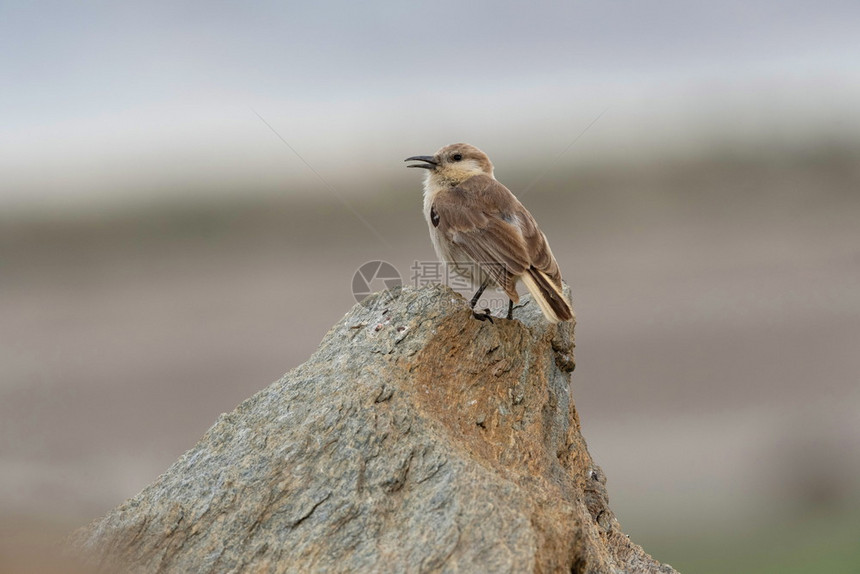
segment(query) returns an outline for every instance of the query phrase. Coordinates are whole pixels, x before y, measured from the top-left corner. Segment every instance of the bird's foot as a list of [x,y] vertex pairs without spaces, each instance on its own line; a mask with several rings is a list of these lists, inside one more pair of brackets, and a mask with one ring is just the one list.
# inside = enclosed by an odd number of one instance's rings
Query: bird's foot
[[473,311],[473,316],[477,319],[482,321],[487,320],[494,324],[493,318],[490,312],[490,309],[484,309],[484,313],[480,313]]

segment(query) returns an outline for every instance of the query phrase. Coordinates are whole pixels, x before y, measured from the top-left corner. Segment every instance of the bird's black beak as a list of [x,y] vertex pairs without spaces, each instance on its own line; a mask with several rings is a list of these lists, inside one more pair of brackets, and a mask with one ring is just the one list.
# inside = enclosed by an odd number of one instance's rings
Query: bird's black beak
[[424,163],[409,165],[406,167],[413,168],[422,168],[430,170],[434,170],[438,165],[438,161],[432,156],[411,156],[403,161],[413,161],[426,162]]

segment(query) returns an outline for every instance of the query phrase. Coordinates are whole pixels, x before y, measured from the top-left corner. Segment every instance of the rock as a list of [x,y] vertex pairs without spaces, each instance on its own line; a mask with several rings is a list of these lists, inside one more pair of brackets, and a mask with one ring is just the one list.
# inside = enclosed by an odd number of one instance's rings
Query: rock
[[104,569],[140,572],[675,572],[671,567],[659,564],[625,536],[608,505],[604,475],[588,453],[568,386],[574,365],[573,323],[550,326],[527,296],[512,320],[476,321],[463,298],[443,285],[418,289],[404,288],[375,294],[351,310],[327,335],[311,359],[218,419],[198,443],[144,490],[72,537],[73,544]]

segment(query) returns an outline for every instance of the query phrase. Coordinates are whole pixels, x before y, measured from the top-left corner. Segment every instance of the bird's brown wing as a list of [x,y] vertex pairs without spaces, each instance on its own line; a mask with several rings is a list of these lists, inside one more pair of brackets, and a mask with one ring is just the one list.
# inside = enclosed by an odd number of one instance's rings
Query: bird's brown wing
[[531,217],[509,190],[491,177],[480,175],[471,178],[451,190],[438,194],[432,207],[438,219],[439,232],[472,258],[512,299],[518,300],[515,288],[515,278],[527,271],[532,264],[529,246],[530,236],[528,242],[522,231],[522,220],[530,220],[526,228],[536,230],[538,235],[542,236]]
[[562,280],[558,264],[552,253],[546,238],[531,215],[521,204],[521,210],[517,215],[531,266],[547,275],[556,286],[561,288]]

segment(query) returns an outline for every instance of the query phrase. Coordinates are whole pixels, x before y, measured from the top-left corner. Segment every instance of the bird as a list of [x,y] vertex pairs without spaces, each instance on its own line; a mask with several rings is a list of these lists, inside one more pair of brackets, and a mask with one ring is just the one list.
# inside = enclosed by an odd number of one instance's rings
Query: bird
[[574,319],[571,305],[564,295],[560,270],[546,237],[531,214],[507,187],[495,179],[494,167],[487,154],[471,144],[455,143],[443,147],[433,155],[420,155],[407,158],[408,167],[427,169],[423,190],[423,209],[437,257],[452,267],[454,272],[469,279],[478,289],[470,303],[474,316],[479,319],[491,319],[489,312],[480,314],[473,311],[481,295],[489,285],[499,286],[509,298],[507,319],[512,319],[513,303],[520,303],[516,285],[522,280],[548,321],[553,324]]

